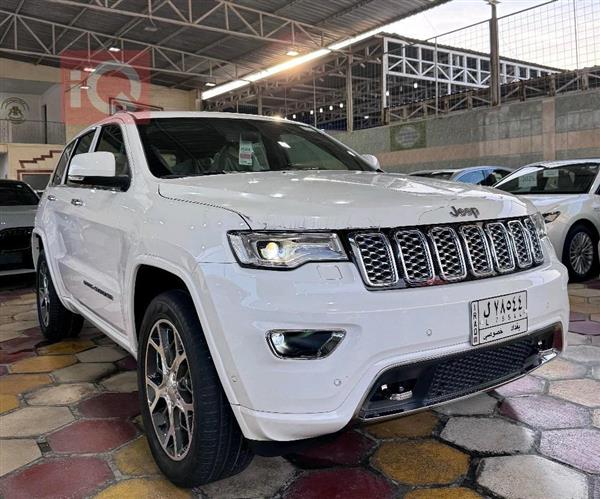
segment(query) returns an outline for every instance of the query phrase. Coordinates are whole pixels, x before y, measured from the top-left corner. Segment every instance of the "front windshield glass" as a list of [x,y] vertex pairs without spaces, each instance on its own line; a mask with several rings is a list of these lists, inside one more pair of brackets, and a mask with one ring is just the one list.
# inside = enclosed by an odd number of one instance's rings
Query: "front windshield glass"
[[282,121],[278,122],[249,119],[209,118],[155,118],[137,124],[149,168],[154,176],[161,178],[169,178],[243,172],[258,172],[292,170],[370,170],[359,156],[311,127]]
[[27,184],[20,182],[0,182],[0,206],[14,206],[33,205],[37,205],[39,201],[38,197],[32,189]]
[[508,176],[494,187],[514,194],[580,194],[588,192],[598,173],[600,165],[589,162],[589,164],[575,164],[556,167],[531,166],[525,167]]

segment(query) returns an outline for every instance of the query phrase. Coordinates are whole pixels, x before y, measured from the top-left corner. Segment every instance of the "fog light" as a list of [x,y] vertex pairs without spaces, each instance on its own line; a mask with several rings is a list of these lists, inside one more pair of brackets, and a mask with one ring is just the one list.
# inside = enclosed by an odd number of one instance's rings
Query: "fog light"
[[336,348],[345,336],[345,332],[340,330],[272,330],[267,333],[267,341],[272,351],[277,357],[289,359],[317,359],[326,357]]

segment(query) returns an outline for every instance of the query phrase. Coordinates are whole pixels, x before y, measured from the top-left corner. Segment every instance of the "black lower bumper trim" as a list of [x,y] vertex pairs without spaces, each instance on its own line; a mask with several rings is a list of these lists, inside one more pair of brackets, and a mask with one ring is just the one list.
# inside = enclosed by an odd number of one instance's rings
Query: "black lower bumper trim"
[[562,325],[558,323],[534,333],[514,340],[475,349],[444,357],[392,368],[381,374],[372,387],[358,415],[360,420],[367,420],[389,416],[437,404],[491,388],[527,373],[542,364],[540,353],[554,348],[562,350]]

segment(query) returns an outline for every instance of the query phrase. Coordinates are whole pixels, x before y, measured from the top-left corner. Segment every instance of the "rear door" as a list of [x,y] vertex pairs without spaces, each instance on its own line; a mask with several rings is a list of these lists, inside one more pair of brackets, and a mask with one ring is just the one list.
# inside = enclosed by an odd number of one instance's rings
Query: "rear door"
[[[77,233],[77,239],[73,238],[69,253],[74,260],[72,285],[75,299],[84,305],[121,332],[125,330],[123,306],[124,281],[130,242],[136,230],[136,214],[139,210],[131,192],[132,187],[123,190],[90,184],[72,184],[71,222]],[[92,147],[92,151],[105,151],[115,155],[116,175],[126,177],[131,181],[130,162],[122,128],[118,123],[102,125]]]

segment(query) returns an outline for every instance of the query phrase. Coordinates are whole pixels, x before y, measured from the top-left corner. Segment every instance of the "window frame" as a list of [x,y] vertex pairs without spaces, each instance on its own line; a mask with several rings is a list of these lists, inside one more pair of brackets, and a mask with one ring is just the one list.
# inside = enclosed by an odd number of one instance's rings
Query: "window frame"
[[68,181],[69,170],[70,170],[72,160],[75,155],[74,153],[78,146],[80,141],[89,134],[93,133],[92,140],[88,149],[86,152],[90,152],[91,148],[95,147],[95,143],[97,138],[98,132],[99,127],[94,127],[87,130],[76,138],[76,142],[75,146],[71,152],[69,160],[63,177],[63,181],[61,185],[68,187],[83,187],[83,185],[77,184],[69,184]]

